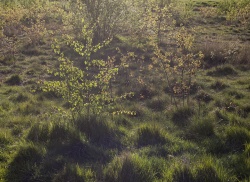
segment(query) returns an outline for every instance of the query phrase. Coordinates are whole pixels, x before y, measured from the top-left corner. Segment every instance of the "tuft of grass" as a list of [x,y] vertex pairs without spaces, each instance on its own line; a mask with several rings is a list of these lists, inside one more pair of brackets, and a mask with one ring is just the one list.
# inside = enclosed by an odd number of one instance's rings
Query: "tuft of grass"
[[195,181],[202,182],[208,182],[213,181],[220,182],[229,180],[230,178],[223,168],[219,166],[215,163],[211,157],[205,157],[207,156],[203,157],[202,158],[195,167]]
[[246,143],[250,142],[250,132],[245,128],[235,126],[231,126],[231,127],[226,128],[225,137],[226,145],[233,151],[241,151],[243,150]]
[[63,122],[46,122],[48,123],[38,124],[40,123],[35,124],[31,127],[29,132],[27,136],[27,139],[34,142],[42,143],[46,144],[55,145],[61,144],[66,145],[71,143],[75,143],[80,140],[79,137],[80,139],[79,133],[67,124]]
[[238,75],[238,73],[234,68],[232,65],[226,64],[221,66],[211,69],[213,70],[208,71],[207,74],[209,76],[216,76],[218,77],[223,76],[227,76],[231,75],[233,76]]
[[29,100],[30,99],[28,94],[26,93],[18,93],[14,95],[10,98],[11,101],[19,103],[20,102],[24,102]]
[[195,97],[198,101],[202,101],[206,103],[208,103],[213,100],[212,96],[204,91],[200,91]]
[[189,119],[194,113],[194,111],[189,107],[182,107],[184,108],[180,108],[175,111],[172,116],[172,120],[176,125],[181,126],[186,126],[188,124],[189,120]]
[[164,179],[165,177],[164,181],[173,182],[171,181],[178,182],[191,182],[195,181],[195,179],[190,166],[188,164],[184,164],[180,162],[175,162],[171,167],[166,173]]
[[6,84],[14,86],[12,85],[20,85],[22,81],[21,77],[18,75],[13,75],[5,81]]
[[220,91],[228,87],[230,87],[221,81],[217,80],[213,83],[212,83],[210,87],[215,90],[218,91]]
[[66,182],[70,181],[79,182],[85,181],[90,182],[94,182],[96,181],[94,172],[90,169],[81,168],[78,164],[67,164],[63,169],[62,171],[58,172],[52,180],[52,182]]
[[228,94],[230,97],[234,97],[236,99],[240,99],[244,98],[245,95],[244,94],[239,92],[235,90],[231,90],[227,92],[229,93]]
[[0,147],[3,148],[7,145],[11,143],[12,142],[12,138],[5,132],[5,133],[2,131],[1,130],[0,137]]
[[15,182],[22,181],[39,181],[43,180],[39,166],[44,158],[46,153],[46,149],[45,148],[41,146],[37,146],[31,143],[30,144],[26,144],[22,146],[21,147],[12,161],[9,165],[9,168],[6,175],[6,180]]
[[27,102],[23,102],[18,105],[17,111],[22,114],[25,115],[37,115],[41,113],[41,106],[40,108],[39,103],[35,103],[32,101],[25,101]]
[[161,145],[166,143],[167,142],[166,133],[159,127],[155,125],[144,125],[140,127],[137,132],[137,144],[138,146],[155,145]]
[[150,162],[147,158],[141,157],[136,154],[127,154],[127,155],[120,157],[116,157],[104,170],[105,181],[108,182],[150,182],[154,181],[155,177],[155,174],[151,166]]
[[165,109],[166,105],[166,101],[165,101],[161,99],[152,99],[147,102],[147,106],[154,111],[163,111]]
[[213,135],[214,133],[214,128],[215,128],[213,119],[211,118],[197,118],[192,121],[188,127],[188,134],[187,134],[189,138],[201,139],[201,137],[209,137]]
[[239,107],[239,112],[238,113],[241,117],[246,118],[247,118],[250,112],[250,105],[248,104],[244,105]]
[[92,117],[89,119],[86,117],[79,118],[75,123],[77,128],[86,135],[87,138],[92,142],[103,146],[104,147],[117,147],[119,148],[121,144],[118,138],[118,136],[120,136],[123,134],[115,127],[114,123],[112,123],[104,118],[101,119],[94,116],[90,116]]

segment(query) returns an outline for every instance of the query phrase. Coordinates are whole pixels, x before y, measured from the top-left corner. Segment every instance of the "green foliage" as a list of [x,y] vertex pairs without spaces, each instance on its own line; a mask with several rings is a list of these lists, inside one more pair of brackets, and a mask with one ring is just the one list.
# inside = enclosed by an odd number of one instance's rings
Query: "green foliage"
[[88,1],[84,0],[76,1],[72,0],[70,1],[71,11],[74,13],[69,15],[71,19],[70,21],[73,21],[74,27],[77,28],[73,31],[78,31],[81,35],[81,28],[86,25],[81,21],[83,17],[89,25],[93,28],[93,42],[98,43],[112,37],[119,31],[121,31],[125,20],[126,22],[127,11],[127,7],[125,2],[121,0],[108,0],[104,1],[100,0],[95,1],[93,0]]
[[182,105],[184,106],[185,97],[189,103],[190,89],[193,83],[192,79],[195,74],[200,66],[203,59],[204,55],[200,52],[196,54],[192,53],[192,49],[194,40],[194,36],[187,31],[183,26],[177,32],[173,38],[177,48],[172,51],[166,51],[161,49],[157,43],[153,43],[154,51],[154,55],[155,55],[152,59],[153,65],[157,65],[157,69],[164,73],[164,79],[166,80],[169,90],[168,92],[171,94],[171,97],[174,97],[174,103],[177,108],[178,106],[175,97],[182,97]]
[[51,73],[60,78],[60,80],[56,81],[44,81],[42,89],[46,92],[54,92],[62,96],[65,101],[70,104],[71,117],[74,121],[85,113],[86,111],[89,118],[91,114],[99,114],[107,109],[112,103],[115,99],[110,92],[111,83],[111,79],[118,73],[118,67],[114,66],[114,60],[110,57],[108,61],[92,59],[91,55],[100,49],[104,45],[108,43],[108,41],[102,44],[93,45],[93,32],[88,25],[85,25],[82,30],[85,41],[85,43],[73,40],[72,37],[67,36],[67,44],[71,46],[76,53],[77,53],[84,59],[82,63],[85,67],[81,69],[73,64],[75,63],[65,56],[60,50],[59,45],[52,45],[53,50],[60,55],[59,59],[59,69]]
[[231,21],[232,22],[237,22],[237,21],[241,23],[241,25],[249,25],[248,18],[249,20],[250,14],[249,12],[250,8],[250,1],[248,0],[242,0],[238,1],[234,0],[222,0],[224,1],[220,1],[219,4],[218,8],[221,12],[226,14],[227,20]]

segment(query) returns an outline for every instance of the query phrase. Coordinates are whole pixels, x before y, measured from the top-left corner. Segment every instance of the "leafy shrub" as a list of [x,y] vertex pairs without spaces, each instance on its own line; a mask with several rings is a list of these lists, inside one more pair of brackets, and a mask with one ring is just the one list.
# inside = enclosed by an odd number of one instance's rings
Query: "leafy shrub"
[[18,75],[13,75],[8,79],[7,79],[5,83],[7,83],[9,85],[20,85],[22,81],[21,77]]
[[146,158],[140,157],[138,155],[134,154],[130,154],[119,158],[116,158],[104,169],[105,181],[110,182],[150,182],[154,181],[155,177],[155,174],[151,167],[150,161]]
[[155,125],[144,125],[138,129],[137,134],[137,142],[138,146],[155,145],[159,144],[163,144],[167,142],[166,135],[162,129]]
[[176,125],[181,126],[186,126],[188,123],[189,119],[194,113],[192,109],[188,107],[182,107],[184,108],[180,108],[175,111],[172,116],[172,120]]
[[72,165],[68,164],[63,168],[64,169],[57,174],[56,174],[52,181],[55,182],[69,182],[67,181],[81,182],[85,181],[90,182],[96,182],[95,175],[91,169],[87,169],[79,167],[79,165]]

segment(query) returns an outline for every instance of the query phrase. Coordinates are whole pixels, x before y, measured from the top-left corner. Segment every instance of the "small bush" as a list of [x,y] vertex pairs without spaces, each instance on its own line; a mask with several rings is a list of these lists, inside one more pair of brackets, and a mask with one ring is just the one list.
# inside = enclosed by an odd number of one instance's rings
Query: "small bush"
[[21,77],[18,75],[13,75],[8,79],[7,79],[5,83],[9,85],[20,85],[22,81]]
[[229,127],[226,129],[226,133],[225,140],[227,145],[231,150],[236,151],[242,151],[244,149],[244,145],[248,142],[250,142],[250,133],[247,129],[239,127],[231,126],[233,127]]
[[188,123],[189,119],[194,113],[192,109],[187,107],[183,107],[185,108],[180,108],[175,111],[172,116],[172,120],[176,125],[181,126],[186,126]]
[[161,128],[160,128],[155,125],[145,125],[141,127],[140,127],[137,132],[137,142],[138,146],[155,145],[159,144],[163,144],[167,142],[166,135]]
[[67,164],[64,168],[63,170],[56,174],[52,181],[55,182],[70,182],[68,181],[77,182],[85,182],[83,181],[91,182],[96,182],[95,175],[92,170],[88,169],[80,168],[79,165],[71,165]]
[[151,167],[150,161],[146,158],[140,157],[138,155],[134,154],[130,154],[123,157],[117,158],[116,158],[104,169],[105,181],[108,182],[150,182],[154,181],[155,177],[155,174]]

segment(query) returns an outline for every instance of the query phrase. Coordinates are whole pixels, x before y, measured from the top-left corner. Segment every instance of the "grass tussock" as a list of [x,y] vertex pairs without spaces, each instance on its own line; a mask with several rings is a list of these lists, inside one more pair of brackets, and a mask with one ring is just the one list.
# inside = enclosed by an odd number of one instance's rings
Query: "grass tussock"
[[222,65],[215,68],[207,72],[207,75],[210,76],[222,77],[223,76],[234,76],[238,74],[236,70],[235,71],[234,67],[228,64],[224,64],[226,65]]
[[230,87],[226,84],[222,82],[224,81],[217,80],[213,83],[212,83],[210,87],[215,90],[218,91],[220,91],[228,87]]
[[245,128],[235,126],[231,126],[226,129],[225,136],[225,140],[227,145],[230,149],[231,150],[235,152],[236,151],[242,151],[245,147],[246,143],[249,143],[250,141],[250,132]]
[[194,114],[194,112],[191,108],[187,107],[182,107],[184,108],[180,108],[175,111],[172,116],[172,120],[174,123],[175,124],[179,126],[184,126],[188,125],[190,117]]
[[135,154],[127,154],[127,155],[120,157],[115,158],[108,166],[104,169],[105,181],[110,182],[131,182],[135,181],[142,182],[150,182],[154,180],[155,178],[155,174],[151,166],[150,161],[143,157],[141,157]]
[[52,180],[52,182],[66,182],[70,181],[79,182],[85,181],[90,182],[95,182],[96,180],[96,178],[94,172],[90,169],[81,168],[79,165],[72,164],[68,164],[59,172],[58,172]]
[[13,75],[5,81],[5,83],[12,86],[15,85],[20,85],[22,82],[22,77],[21,79],[20,75]]
[[167,143],[168,141],[166,134],[163,129],[158,126],[154,125],[144,125],[140,127],[137,132],[137,144],[140,148],[140,146],[155,145],[161,145]]
[[122,145],[118,139],[118,137],[122,135],[122,132],[118,130],[115,126],[111,121],[107,121],[104,116],[104,118],[98,118],[94,116],[93,115],[90,119],[83,117],[84,118],[79,118],[76,122],[76,127],[82,132],[83,132],[90,141],[99,145],[101,145],[104,147],[118,147]]
[[42,176],[39,175],[40,173],[39,165],[42,161],[45,156],[46,152],[45,148],[41,146],[37,146],[31,143],[22,146],[12,161],[9,166],[9,169],[6,175],[6,180],[15,182],[20,181],[36,181],[43,180]]
[[202,138],[204,138],[212,136],[214,134],[215,126],[213,118],[197,118],[192,121],[188,127],[188,132],[187,134],[189,138],[193,138],[199,140]]

